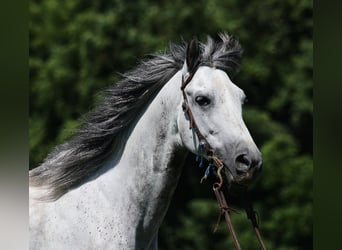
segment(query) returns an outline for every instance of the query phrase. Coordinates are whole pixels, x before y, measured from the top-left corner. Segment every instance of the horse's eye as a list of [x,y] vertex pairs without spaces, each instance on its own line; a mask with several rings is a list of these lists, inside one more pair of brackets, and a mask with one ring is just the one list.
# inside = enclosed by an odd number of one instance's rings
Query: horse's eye
[[204,96],[197,96],[195,99],[196,102],[201,106],[205,106],[209,105],[211,101],[210,100],[210,99]]

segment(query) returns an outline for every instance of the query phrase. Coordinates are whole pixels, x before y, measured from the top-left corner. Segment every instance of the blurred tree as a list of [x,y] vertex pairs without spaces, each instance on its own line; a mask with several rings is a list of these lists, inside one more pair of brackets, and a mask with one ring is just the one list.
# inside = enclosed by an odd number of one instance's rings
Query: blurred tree
[[[195,35],[204,40],[206,34],[214,36],[219,32],[225,31],[238,37],[244,49],[244,62],[240,73],[232,80],[247,93],[249,101],[244,108],[244,117],[254,139],[261,149],[264,159],[264,172],[251,190],[261,222],[261,227],[269,249],[312,249],[312,94],[312,1],[306,0],[300,1],[252,0],[248,1],[228,0],[151,1],[143,0],[83,1],[32,0],[29,5],[30,19],[30,168],[36,167],[54,146],[70,137],[79,122],[80,116],[90,109],[98,99],[95,93],[119,79],[119,72],[124,72],[136,65],[137,61],[149,54],[165,49],[169,41],[178,42],[182,39],[187,40]],[[160,231],[160,249],[225,249],[232,244],[225,225],[221,225],[217,234],[211,233],[218,212],[210,184],[198,185],[202,173],[196,167],[192,156],[190,156],[169,211]],[[257,249],[257,243],[244,214],[232,215],[243,249]]]

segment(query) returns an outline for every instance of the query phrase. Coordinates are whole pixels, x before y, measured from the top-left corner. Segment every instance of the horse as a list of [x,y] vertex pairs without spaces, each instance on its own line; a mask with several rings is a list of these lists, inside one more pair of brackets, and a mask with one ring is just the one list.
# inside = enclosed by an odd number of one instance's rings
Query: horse
[[[242,57],[242,49],[238,40],[226,33],[220,33],[215,39],[209,36],[204,43],[193,38],[190,43],[170,44],[167,52],[155,54],[140,62],[136,68],[122,75],[122,79],[102,92],[103,100],[95,108],[86,115],[82,124],[71,139],[56,147],[46,158],[41,165],[29,172],[30,249],[145,249],[156,250],[158,246],[158,230],[166,213],[182,171],[185,159],[189,152],[197,154],[204,140],[222,163],[222,170],[225,187],[230,188],[240,185],[248,186],[260,173],[262,162],[262,157],[242,118],[242,109],[246,96],[242,90],[230,80],[240,68]],[[200,155],[207,159],[211,156],[205,151]],[[191,116],[187,110],[191,108]]]

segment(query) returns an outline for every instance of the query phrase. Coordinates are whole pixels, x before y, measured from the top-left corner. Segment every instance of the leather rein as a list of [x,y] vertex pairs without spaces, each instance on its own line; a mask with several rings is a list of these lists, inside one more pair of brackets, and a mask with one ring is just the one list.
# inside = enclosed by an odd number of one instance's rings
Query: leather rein
[[[206,179],[209,174],[209,170],[214,166],[216,167],[216,173],[218,181],[213,184],[213,190],[219,206],[220,210],[220,214],[214,232],[215,232],[223,214],[226,221],[236,249],[241,250],[241,247],[236,235],[230,216],[230,212],[235,210],[228,206],[222,187],[224,181],[221,172],[225,166],[223,163],[215,153],[215,152],[206,139],[200,131],[196,123],[192,112],[188,103],[188,99],[185,90],[186,86],[190,83],[198,68],[199,64],[198,64],[193,71],[187,74],[186,77],[182,76],[182,82],[181,89],[183,96],[183,102],[182,106],[183,110],[187,115],[189,120],[189,129],[192,129],[196,134],[199,140],[199,144],[203,149],[208,158],[209,162],[209,166],[204,176],[201,180],[201,183]],[[253,208],[252,204],[248,195],[245,191],[243,197],[244,208],[246,212],[248,220],[251,220],[252,225],[262,250],[266,250],[266,247],[262,239],[258,224],[256,217],[256,213]],[[231,174],[234,179],[234,175],[231,172]],[[229,168],[225,168],[229,170],[230,172]]]

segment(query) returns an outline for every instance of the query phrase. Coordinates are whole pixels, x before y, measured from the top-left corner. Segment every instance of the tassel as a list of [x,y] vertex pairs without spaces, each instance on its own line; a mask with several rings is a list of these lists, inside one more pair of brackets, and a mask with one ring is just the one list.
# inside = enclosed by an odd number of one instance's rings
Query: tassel
[[211,173],[211,169],[213,165],[212,163],[209,163],[208,167],[207,167],[204,175],[201,179],[200,183],[202,184],[207,178]]
[[196,158],[196,162],[198,162],[200,159],[199,168],[201,168],[203,167],[203,163],[204,147],[204,143],[201,142],[198,147],[198,150]]

